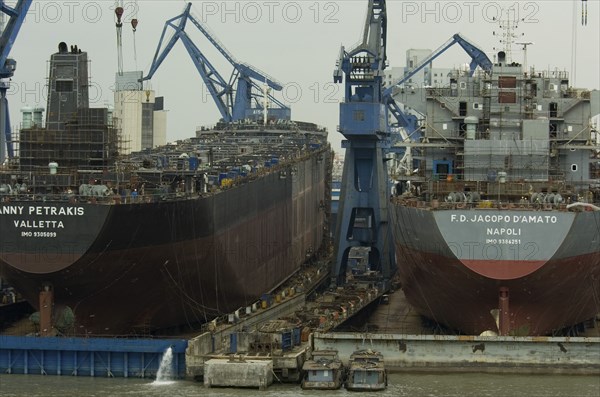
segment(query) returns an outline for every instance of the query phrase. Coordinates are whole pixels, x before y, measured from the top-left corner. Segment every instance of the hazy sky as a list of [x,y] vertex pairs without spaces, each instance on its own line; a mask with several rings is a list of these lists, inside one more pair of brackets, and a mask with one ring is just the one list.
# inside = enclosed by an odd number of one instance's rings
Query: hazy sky
[[[350,49],[362,36],[367,0],[329,1],[267,1],[193,1],[193,13],[213,31],[218,38],[237,59],[255,66],[285,84],[285,92],[275,95],[291,105],[293,119],[313,122],[328,127],[333,148],[339,151],[342,136],[337,132],[339,101],[342,97],[342,86],[332,84],[332,74],[341,43]],[[388,0],[388,57],[390,66],[404,66],[406,50],[412,48],[437,48],[458,31],[487,51],[490,58],[500,44],[492,32],[500,30],[493,20],[504,9],[511,8],[521,21],[517,32],[526,34],[519,41],[534,42],[527,50],[528,64],[539,69],[555,69],[571,71],[573,32],[576,32],[576,86],[591,89],[600,89],[600,0],[587,0],[587,26],[582,26],[582,1],[408,1]],[[10,56],[18,61],[9,96],[12,125],[21,121],[20,107],[46,104],[47,61],[61,40],[87,51],[91,60],[92,91],[90,95],[93,107],[113,103],[112,87],[117,66],[116,34],[114,19],[115,1],[34,1]],[[167,139],[171,141],[193,136],[196,126],[214,124],[221,116],[182,44],[178,43],[149,84],[165,99],[165,106],[169,110]],[[148,70],[166,20],[181,13],[186,2],[177,0],[124,0],[125,22],[136,16],[139,22],[135,38],[137,50],[137,64],[134,59],[134,35],[128,22],[123,28],[125,70]],[[232,69],[191,24],[186,30],[225,78],[229,78]],[[456,46],[434,62],[434,67],[454,67],[470,61],[465,53]],[[519,48],[514,48],[513,59],[521,63],[523,54]]]

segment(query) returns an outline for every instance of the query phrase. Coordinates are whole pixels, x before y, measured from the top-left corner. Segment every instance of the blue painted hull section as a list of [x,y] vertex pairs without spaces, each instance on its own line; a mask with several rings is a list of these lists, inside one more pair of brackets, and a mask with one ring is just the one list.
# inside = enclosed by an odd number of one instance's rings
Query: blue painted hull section
[[52,338],[4,336],[0,335],[0,373],[9,374],[31,374],[77,376],[155,378],[159,368],[164,353],[170,346],[173,351],[173,356],[171,372],[176,378],[184,378],[186,370],[185,365],[185,351],[187,347],[187,340],[173,339],[122,339],[100,338]]

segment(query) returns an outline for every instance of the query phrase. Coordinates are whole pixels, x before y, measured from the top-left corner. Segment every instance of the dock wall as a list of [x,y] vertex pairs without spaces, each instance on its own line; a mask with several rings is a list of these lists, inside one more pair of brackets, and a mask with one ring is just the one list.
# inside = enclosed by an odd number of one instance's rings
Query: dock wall
[[185,378],[185,350],[187,346],[187,340],[171,339],[141,339],[32,337],[0,336],[0,374],[32,374],[103,377],[127,377],[154,378],[160,366],[162,358],[166,350],[171,346],[173,354],[171,373],[174,378]]
[[457,336],[384,334],[338,333],[316,333],[312,335],[313,349],[337,349],[340,357],[346,363],[352,351],[369,348],[383,352],[386,368],[397,372],[408,371],[476,372],[554,373],[600,374],[600,338],[564,337],[523,337]]

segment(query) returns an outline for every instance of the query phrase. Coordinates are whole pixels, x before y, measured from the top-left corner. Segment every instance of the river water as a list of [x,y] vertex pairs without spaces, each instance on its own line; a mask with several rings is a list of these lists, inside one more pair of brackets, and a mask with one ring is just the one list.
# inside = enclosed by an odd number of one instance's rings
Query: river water
[[399,396],[416,397],[496,397],[500,396],[525,397],[600,397],[600,376],[476,374],[412,374],[391,374],[387,391],[361,394],[347,391],[343,389],[334,391],[303,391],[299,385],[284,385],[274,384],[265,391],[254,389],[239,389],[221,388],[205,389],[201,383],[186,381],[156,382],[138,379],[117,379],[30,375],[0,375],[0,397],[58,397],[79,396],[83,397],[108,396],[114,397],[125,396],[151,397],[155,396],[184,397],[190,396],[225,397],[258,396],[267,397],[320,396],[367,396],[395,397]]

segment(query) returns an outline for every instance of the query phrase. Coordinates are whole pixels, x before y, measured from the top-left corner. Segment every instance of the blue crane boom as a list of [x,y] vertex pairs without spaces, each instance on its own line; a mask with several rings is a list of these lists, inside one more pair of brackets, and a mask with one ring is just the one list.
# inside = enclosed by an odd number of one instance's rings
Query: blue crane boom
[[484,52],[475,45],[471,43],[458,33],[453,35],[450,39],[427,57],[418,65],[398,81],[394,83],[384,91],[384,96],[391,97],[392,93],[394,87],[404,83],[442,54],[452,46],[457,43],[471,56],[472,60],[470,64],[470,74],[472,77],[478,65],[486,72],[491,73],[493,65],[492,61],[487,56]]
[[6,93],[9,87],[9,79],[13,76],[16,69],[16,61],[9,58],[10,52],[25,18],[31,4],[32,0],[18,0],[14,8],[6,5],[4,1],[0,0],[0,11],[9,16],[9,19],[0,35],[0,164],[5,160],[5,148],[9,158],[14,157],[14,152],[10,136],[11,130],[10,119],[8,111],[8,103],[6,97]]
[[471,57],[470,70],[471,77],[479,65],[486,72],[491,73],[493,66],[492,62],[483,51],[469,41],[464,37],[457,33],[452,36],[449,40],[433,52],[418,65],[399,80],[388,87],[383,94],[384,101],[389,111],[397,121],[399,126],[404,128],[406,132],[406,137],[410,137],[414,140],[420,139],[418,121],[415,116],[405,114],[394,100],[393,95],[394,87],[403,84],[438,57],[455,44],[459,44]]
[[19,0],[14,8],[6,5],[4,1],[0,0],[0,11],[9,16],[9,20],[6,25],[0,36],[0,69],[0,73],[4,74],[12,72],[6,70],[6,62],[24,20],[27,12],[33,0]]
[[[178,40],[182,42],[208,89],[219,110],[224,121],[231,122],[246,119],[257,119],[262,117],[265,110],[263,84],[276,91],[282,90],[282,85],[274,79],[255,68],[245,63],[238,62],[205,26],[198,21],[190,12],[192,3],[188,3],[183,13],[166,21],[161,37],[148,74],[141,81],[151,79]],[[192,23],[233,67],[232,73],[229,80],[225,80],[204,54],[194,43],[185,31],[188,20]],[[268,92],[268,101],[275,106],[267,110],[271,118],[289,120],[291,116],[291,110]],[[174,32],[173,36],[166,42],[165,38],[166,34],[171,28]]]

